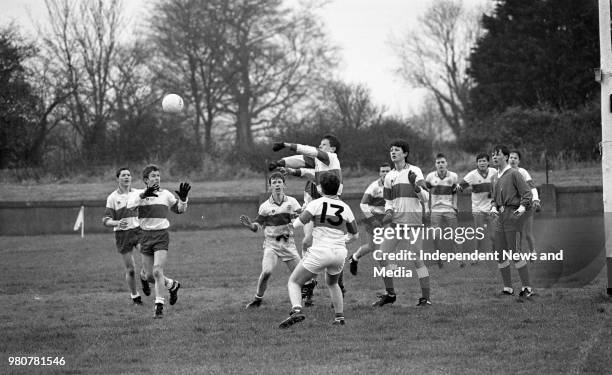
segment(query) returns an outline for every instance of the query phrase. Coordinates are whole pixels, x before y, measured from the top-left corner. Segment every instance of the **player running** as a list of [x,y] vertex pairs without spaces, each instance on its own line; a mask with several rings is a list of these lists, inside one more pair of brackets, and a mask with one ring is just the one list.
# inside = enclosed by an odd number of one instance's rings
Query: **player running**
[[263,247],[262,269],[258,281],[256,293],[253,300],[246,305],[247,309],[259,307],[261,305],[268,281],[279,259],[286,264],[290,271],[293,271],[300,260],[295,243],[292,222],[301,211],[299,202],[295,198],[285,195],[285,178],[281,173],[275,172],[268,179],[271,196],[260,205],[257,217],[253,221],[246,215],[240,216],[240,223],[254,232],[262,228],[265,236]]
[[[131,298],[134,304],[142,305],[142,300],[136,288],[135,265],[133,254],[133,249],[140,249],[139,241],[141,232],[138,220],[138,214],[136,210],[127,208],[128,198],[130,194],[138,193],[136,190],[131,188],[132,177],[129,168],[125,167],[117,170],[116,175],[118,186],[117,190],[113,191],[107,198],[106,203],[106,207],[103,219],[103,224],[108,227],[112,227],[115,235],[116,248],[121,255],[126,271],[125,278],[131,293]],[[148,296],[151,292],[148,283],[143,285],[143,293]]]
[[382,226],[382,221],[384,217],[384,212],[385,200],[383,196],[384,184],[385,177],[391,169],[390,164],[385,162],[379,165],[379,178],[371,183],[365,191],[360,204],[360,208],[365,216],[366,236],[366,243],[360,246],[356,252],[349,257],[349,269],[352,275],[356,275],[358,270],[358,259],[374,251],[378,246],[373,243],[373,234],[374,228]]
[[155,318],[162,318],[164,305],[163,288],[165,287],[169,290],[170,296],[169,302],[171,306],[177,302],[179,289],[181,285],[178,281],[164,276],[164,266],[166,262],[169,248],[169,236],[168,229],[170,225],[167,216],[169,209],[178,214],[184,213],[187,208],[187,197],[191,188],[189,184],[185,182],[180,184],[177,193],[179,200],[168,190],[160,189],[160,170],[156,165],[150,164],[143,169],[143,178],[146,188],[142,193],[131,196],[127,208],[138,208],[138,217],[142,231],[141,248],[146,275],[141,275],[141,279],[150,281],[155,283]]
[[345,325],[345,320],[343,310],[343,296],[338,283],[339,276],[343,268],[347,253],[346,244],[358,238],[357,227],[354,216],[349,206],[338,198],[338,192],[340,185],[340,180],[337,174],[326,172],[319,174],[319,182],[323,196],[308,203],[298,219],[294,221],[293,226],[297,228],[311,222],[313,223],[313,242],[308,252],[304,254],[302,259],[289,278],[288,289],[292,307],[289,317],[280,323],[280,328],[287,328],[306,319],[302,309],[301,289],[304,283],[319,273],[326,271],[326,280],[335,313],[334,325]]

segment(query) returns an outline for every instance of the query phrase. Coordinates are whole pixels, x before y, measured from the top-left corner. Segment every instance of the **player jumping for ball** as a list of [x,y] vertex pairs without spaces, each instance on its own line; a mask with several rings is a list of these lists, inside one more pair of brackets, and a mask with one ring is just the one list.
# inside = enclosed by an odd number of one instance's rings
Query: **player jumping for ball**
[[[309,179],[305,188],[304,197],[304,208],[310,201],[321,197],[320,186],[320,175],[324,172],[329,172],[339,176],[340,184],[338,191],[339,196],[343,193],[342,176],[340,163],[337,155],[340,151],[341,144],[335,135],[331,134],[327,134],[322,137],[318,148],[310,146],[292,143],[278,142],[274,144],[273,149],[276,152],[287,148],[300,154],[282,158],[275,162],[270,163],[269,170],[271,171],[277,168],[283,169],[292,175]],[[304,287],[303,293],[306,300],[306,307],[313,304],[312,300],[314,289],[316,285],[316,277],[312,280],[307,282]],[[306,252],[312,243],[312,224],[307,224],[304,228],[304,238],[302,242],[302,252]],[[344,295],[345,292],[342,274],[341,272],[338,283]]]

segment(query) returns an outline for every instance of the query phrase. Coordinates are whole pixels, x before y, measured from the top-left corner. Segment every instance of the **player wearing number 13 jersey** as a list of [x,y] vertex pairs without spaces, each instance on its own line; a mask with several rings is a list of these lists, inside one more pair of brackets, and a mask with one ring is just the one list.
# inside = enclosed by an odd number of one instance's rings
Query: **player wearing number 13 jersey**
[[320,184],[323,196],[308,203],[299,218],[292,224],[295,228],[313,222],[313,242],[309,251],[303,254],[303,258],[290,276],[288,287],[292,308],[289,317],[280,324],[280,328],[286,328],[305,319],[301,304],[301,289],[305,282],[318,273],[326,271],[326,280],[335,312],[334,324],[344,325],[343,298],[338,282],[347,254],[346,243],[358,238],[357,226],[354,215],[349,206],[338,198],[338,189],[340,185],[340,179],[335,173],[325,172],[320,175]]

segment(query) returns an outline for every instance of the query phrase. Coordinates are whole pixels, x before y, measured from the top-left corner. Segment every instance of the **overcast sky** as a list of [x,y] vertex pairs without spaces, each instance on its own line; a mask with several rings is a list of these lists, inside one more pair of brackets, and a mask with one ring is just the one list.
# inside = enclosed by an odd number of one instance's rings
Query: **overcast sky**
[[[376,102],[387,107],[391,113],[406,115],[418,109],[423,92],[418,89],[410,89],[393,74],[397,61],[388,43],[390,36],[401,34],[416,23],[419,16],[424,13],[431,1],[427,0],[332,0],[325,8],[324,17],[332,40],[341,48],[342,62],[339,68],[339,78],[352,83],[364,83],[369,87]],[[22,26],[24,31],[32,32],[32,25],[29,14],[34,19],[40,21],[45,19],[45,11],[44,0],[0,0],[0,24],[4,25],[12,20]],[[142,19],[142,6],[147,0],[127,0],[125,3],[130,14],[136,19]],[[469,7],[489,2],[493,0],[464,0],[464,4]]]

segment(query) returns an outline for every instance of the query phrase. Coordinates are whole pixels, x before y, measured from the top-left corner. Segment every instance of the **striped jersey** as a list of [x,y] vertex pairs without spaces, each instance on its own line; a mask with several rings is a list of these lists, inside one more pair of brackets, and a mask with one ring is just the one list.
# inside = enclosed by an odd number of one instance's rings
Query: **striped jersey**
[[287,234],[293,237],[293,232],[292,219],[296,218],[300,211],[300,204],[295,198],[285,195],[281,203],[279,204],[275,202],[272,196],[260,205],[257,217],[253,221],[264,228],[264,234],[267,239],[276,239],[277,236]]
[[[385,210],[393,210],[393,223],[397,224],[418,225],[422,225],[422,207],[421,202],[427,202],[429,199],[429,194],[425,188],[424,178],[421,169],[413,165],[406,164],[404,168],[400,170],[393,169],[385,176],[384,186]],[[417,194],[413,185],[409,182],[408,175],[411,170],[416,174],[416,182],[421,188],[420,192]]]
[[141,191],[131,196],[128,207],[138,207],[138,218],[140,223],[140,227],[144,230],[161,230],[169,228],[170,224],[167,218],[170,210],[179,214],[185,212],[187,207],[187,202],[182,202],[169,191],[165,189],[156,190],[157,197],[147,197],[140,200],[140,195]]
[[539,196],[534,182],[531,176],[530,175],[524,168],[518,167],[518,170],[521,174],[525,180],[532,193],[532,200],[539,200]]
[[494,176],[497,174],[497,169],[489,167],[485,177],[476,169],[473,170],[466,174],[461,183],[462,188],[472,187],[472,192],[471,196],[472,200],[472,212],[490,212],[492,204],[491,205],[492,197],[491,195],[492,191],[492,184]]
[[346,248],[345,237],[347,232],[354,234],[357,233],[357,227],[354,215],[351,209],[347,204],[336,197],[323,196],[308,203],[300,219],[307,217],[305,224],[312,220],[313,224],[313,229],[312,234],[313,240],[312,247],[317,249]]
[[321,174],[325,172],[330,172],[338,176],[340,180],[340,186],[338,190],[338,195],[341,195],[343,188],[341,168],[339,160],[336,153],[321,151],[314,147],[297,144],[296,147],[296,151],[304,156],[304,163],[306,167],[311,166],[314,162],[314,182],[319,187]]
[[425,180],[427,188],[429,189],[431,205],[431,212],[457,212],[457,194],[453,192],[454,186],[458,184],[458,177],[456,173],[447,171],[444,177],[440,177],[437,171],[435,171],[428,174]]
[[135,208],[127,209],[128,199],[131,195],[140,194],[141,191],[136,189],[130,189],[130,191],[122,194],[118,188],[110,194],[107,198],[105,211],[103,219],[103,223],[109,220],[117,220],[126,219],[127,225],[124,229],[117,226],[113,228],[114,231],[129,230],[139,226],[137,209]]
[[384,213],[385,200],[384,197],[384,185],[380,178],[371,183],[366,189],[360,203],[360,207],[366,218],[369,218],[375,215],[383,215]]

